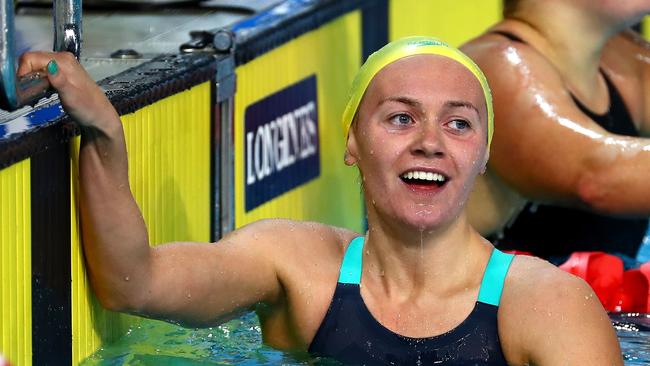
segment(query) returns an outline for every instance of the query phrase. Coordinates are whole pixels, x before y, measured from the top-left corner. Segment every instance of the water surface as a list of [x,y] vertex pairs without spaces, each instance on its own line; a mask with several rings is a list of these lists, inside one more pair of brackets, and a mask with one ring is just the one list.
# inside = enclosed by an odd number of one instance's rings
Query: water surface
[[[289,366],[310,364],[266,346],[262,345],[261,329],[254,313],[250,313],[217,327],[202,329],[189,329],[159,321],[145,320],[117,342],[99,351],[80,364],[83,366],[189,366],[212,365],[260,365]],[[650,314],[611,314],[612,323],[616,330],[620,341],[626,366],[650,365]]]

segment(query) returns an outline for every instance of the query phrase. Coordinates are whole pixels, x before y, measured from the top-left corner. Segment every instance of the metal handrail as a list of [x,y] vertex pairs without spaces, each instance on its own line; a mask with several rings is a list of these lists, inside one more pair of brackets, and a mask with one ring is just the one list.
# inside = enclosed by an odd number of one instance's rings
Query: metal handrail
[[[52,93],[48,80],[44,71],[37,71],[20,77],[16,76],[16,66],[14,38],[14,0],[0,0],[0,82],[0,108],[7,110],[14,110],[26,105],[32,105]],[[82,40],[81,36],[82,30],[81,22],[82,10],[82,0],[53,0],[54,24],[54,51],[70,51],[79,60]]]

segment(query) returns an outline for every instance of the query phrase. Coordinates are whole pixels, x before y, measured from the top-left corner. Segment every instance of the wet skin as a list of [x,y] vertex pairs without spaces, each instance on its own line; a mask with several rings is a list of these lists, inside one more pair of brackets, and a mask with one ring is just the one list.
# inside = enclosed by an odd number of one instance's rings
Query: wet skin
[[[121,122],[101,91],[69,54],[31,53],[22,58],[21,72],[43,69],[53,57],[59,64],[59,74],[48,76],[52,85],[59,91],[64,106],[83,128],[79,159],[80,197],[84,253],[91,283],[103,307],[195,326],[215,325],[248,309],[257,309],[266,343],[277,348],[304,352],[314,336],[330,304],[344,250],[356,233],[327,225],[283,220],[263,220],[239,229],[214,244],[202,243],[171,243],[150,248],[145,224],[129,188],[126,150]],[[370,86],[360,108],[358,120],[350,133],[346,163],[358,165],[363,175],[369,210],[369,228],[363,262],[362,297],[375,318],[390,330],[412,337],[432,336],[448,331],[465,319],[473,307],[492,246],[471,228],[462,209],[475,176],[481,172],[486,160],[485,108],[480,88],[470,73],[447,59],[419,55],[398,61],[381,71]],[[499,332],[505,356],[512,365],[534,364],[541,365],[573,364],[620,365],[620,353],[612,327],[596,296],[585,283],[536,258],[516,257],[510,269],[499,309]],[[450,179],[439,187],[427,183],[402,180],[399,176],[411,169],[432,169]],[[422,204],[432,212],[417,213]]]
[[[387,66],[374,78],[362,101],[348,144],[348,164],[358,164],[363,180],[364,192],[371,221],[380,220],[383,226],[396,233],[401,231],[414,232],[421,230],[444,230],[459,218],[474,179],[483,169],[487,161],[486,142],[486,108],[480,85],[470,72],[453,60],[440,56],[410,56]],[[420,180],[404,180],[401,176],[410,171],[433,172],[445,177],[444,184],[435,184]]]
[[[485,73],[493,90],[495,109],[495,133],[488,173],[479,179],[469,205],[469,219],[484,236],[498,232],[529,201],[574,207],[609,215],[650,217],[650,197],[647,182],[650,177],[650,140],[644,137],[626,137],[607,132],[581,111],[572,99],[572,95],[595,113],[605,113],[609,107],[609,95],[602,73],[606,74],[620,93],[641,136],[650,136],[650,46],[637,35],[623,29],[650,11],[650,1],[617,2],[607,1],[559,1],[545,2],[532,0],[522,3],[522,9],[495,26],[484,35],[462,47],[479,65]],[[510,40],[492,31],[505,31],[519,36],[525,43]]]

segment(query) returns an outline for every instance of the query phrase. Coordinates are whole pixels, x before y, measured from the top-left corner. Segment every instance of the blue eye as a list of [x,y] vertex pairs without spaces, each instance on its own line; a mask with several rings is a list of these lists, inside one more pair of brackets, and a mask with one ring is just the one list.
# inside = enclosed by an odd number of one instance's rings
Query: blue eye
[[401,113],[393,116],[390,119],[391,122],[396,124],[399,125],[404,125],[409,124],[413,122],[412,118],[409,115]]
[[464,120],[456,119],[448,123],[448,127],[449,126],[453,129],[460,131],[464,131],[470,128],[470,123]]

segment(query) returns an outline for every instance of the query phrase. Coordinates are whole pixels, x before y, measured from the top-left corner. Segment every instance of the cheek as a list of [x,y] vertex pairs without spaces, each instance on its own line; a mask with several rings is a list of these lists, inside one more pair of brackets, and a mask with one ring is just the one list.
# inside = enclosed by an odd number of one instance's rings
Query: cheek
[[483,169],[486,163],[485,154],[485,148],[477,149],[477,145],[471,145],[473,146],[462,147],[454,152],[456,162],[461,170],[467,172],[467,175],[476,175],[480,173]]

